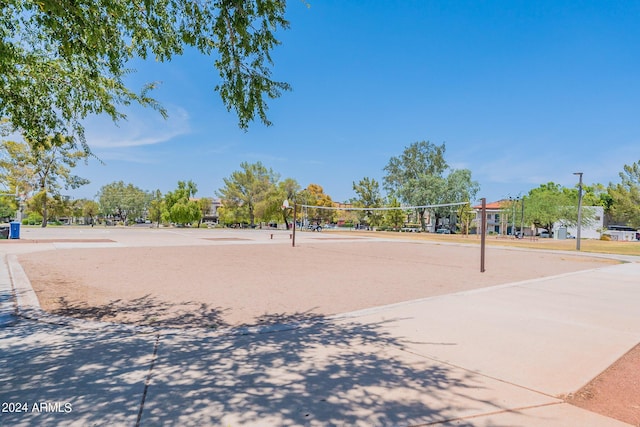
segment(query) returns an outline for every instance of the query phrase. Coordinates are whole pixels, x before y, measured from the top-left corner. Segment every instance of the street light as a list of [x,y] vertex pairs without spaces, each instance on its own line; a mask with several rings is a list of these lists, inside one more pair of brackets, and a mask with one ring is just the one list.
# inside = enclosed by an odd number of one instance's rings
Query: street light
[[580,251],[581,230],[582,204],[582,184],[583,172],[577,172],[572,174],[579,176],[578,193],[578,213],[577,224],[576,247],[576,251]]
[[517,226],[516,224],[517,218],[516,220],[517,210],[517,205],[521,198],[517,197],[515,199],[513,210],[513,224],[512,235],[515,237],[517,237],[516,230]]
[[524,238],[524,202],[525,204],[524,195],[522,198],[522,205],[521,218],[521,222],[520,237],[523,238]]
[[514,198],[510,197],[511,205],[511,216],[512,218],[511,235],[514,235],[515,223],[515,204],[517,199],[512,199]]
[[[516,226],[517,216],[516,218],[517,212],[517,205],[520,200],[519,196],[514,198],[510,196],[509,198],[511,206],[512,223],[511,230],[511,235],[515,237],[517,237],[516,231],[517,225]],[[507,228],[508,226],[508,220],[507,222]]]

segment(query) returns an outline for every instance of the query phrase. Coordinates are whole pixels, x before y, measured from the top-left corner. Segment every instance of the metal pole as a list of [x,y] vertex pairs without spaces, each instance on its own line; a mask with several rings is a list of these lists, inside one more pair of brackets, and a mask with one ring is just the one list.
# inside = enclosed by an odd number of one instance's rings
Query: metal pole
[[511,235],[514,236],[515,236],[516,213],[516,209],[517,199],[514,199],[512,206],[512,224]]
[[579,176],[578,200],[578,212],[577,225],[576,246],[576,251],[580,251],[581,230],[582,208],[582,182],[583,172],[578,172],[573,174]]
[[292,243],[292,247],[295,247],[296,226],[297,208],[297,203],[294,199],[293,218],[293,224]]
[[521,238],[525,239],[524,238],[524,195],[522,198],[522,204],[521,223]]
[[482,217],[481,222],[481,252],[480,271],[481,273],[485,272],[485,252],[486,230],[486,221],[487,223],[486,214],[486,198],[481,198],[481,213]]

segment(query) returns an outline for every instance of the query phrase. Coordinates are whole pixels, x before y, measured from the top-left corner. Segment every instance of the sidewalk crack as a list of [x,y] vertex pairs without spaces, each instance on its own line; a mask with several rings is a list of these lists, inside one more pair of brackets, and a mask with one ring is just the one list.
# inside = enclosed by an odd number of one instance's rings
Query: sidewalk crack
[[157,335],[155,340],[153,354],[152,359],[147,376],[143,393],[138,414],[137,419],[135,426],[139,427],[141,422],[145,402],[148,391],[153,373],[153,371],[157,358],[158,349],[159,345],[160,335]]

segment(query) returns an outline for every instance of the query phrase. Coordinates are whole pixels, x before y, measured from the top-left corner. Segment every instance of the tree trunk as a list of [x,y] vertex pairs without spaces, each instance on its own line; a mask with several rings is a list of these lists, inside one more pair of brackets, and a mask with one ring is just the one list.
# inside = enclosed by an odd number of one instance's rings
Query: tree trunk
[[425,231],[425,225],[424,218],[425,210],[423,209],[419,209],[418,211],[420,224],[422,232],[423,231]]
[[439,216],[437,212],[433,212],[433,218],[434,231],[437,231],[438,227],[439,219],[442,217],[440,216]]
[[43,199],[42,212],[43,219],[42,222],[41,227],[44,228],[47,226],[48,219],[47,216],[47,196],[45,191]]

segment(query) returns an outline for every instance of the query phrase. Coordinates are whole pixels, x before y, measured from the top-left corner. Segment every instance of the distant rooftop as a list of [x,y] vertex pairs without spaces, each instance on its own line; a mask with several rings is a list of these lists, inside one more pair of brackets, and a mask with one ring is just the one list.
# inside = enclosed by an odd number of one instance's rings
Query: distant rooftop
[[[489,202],[491,203],[486,203],[486,209],[496,210],[500,210],[505,202],[508,202],[505,200],[499,200],[501,201]],[[483,205],[479,205],[473,206],[473,209],[481,209]]]

